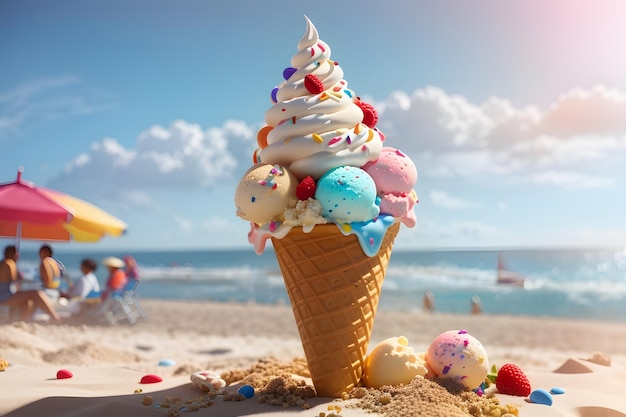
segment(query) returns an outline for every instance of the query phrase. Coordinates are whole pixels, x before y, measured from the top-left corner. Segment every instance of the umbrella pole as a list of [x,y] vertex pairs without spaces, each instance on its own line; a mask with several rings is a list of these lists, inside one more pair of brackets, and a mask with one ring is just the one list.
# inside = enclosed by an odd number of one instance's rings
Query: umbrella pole
[[19,221],[17,225],[16,240],[16,247],[18,254],[20,250],[21,237],[22,231],[22,223],[20,222]]

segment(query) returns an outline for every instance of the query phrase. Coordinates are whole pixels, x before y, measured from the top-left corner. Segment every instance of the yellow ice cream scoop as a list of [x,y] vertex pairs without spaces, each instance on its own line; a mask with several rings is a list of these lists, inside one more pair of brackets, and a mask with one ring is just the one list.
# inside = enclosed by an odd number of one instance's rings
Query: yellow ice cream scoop
[[426,364],[423,353],[416,353],[408,344],[408,339],[403,336],[387,338],[376,345],[366,359],[365,364],[363,380],[364,384],[370,388],[378,388],[384,385],[389,385],[396,386],[402,384],[408,384],[417,376],[425,376],[427,372]]

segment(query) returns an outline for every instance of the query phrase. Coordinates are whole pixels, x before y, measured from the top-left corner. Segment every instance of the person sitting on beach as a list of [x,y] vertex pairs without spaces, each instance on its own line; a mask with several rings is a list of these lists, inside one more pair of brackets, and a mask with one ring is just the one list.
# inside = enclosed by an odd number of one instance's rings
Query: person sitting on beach
[[80,268],[83,275],[73,283],[67,293],[62,293],[62,296],[70,300],[83,300],[90,298],[100,297],[101,289],[97,278],[95,274],[97,267],[96,261],[90,258],[86,258],[81,261]]
[[101,263],[108,268],[109,272],[105,288],[101,295],[101,299],[104,301],[112,294],[122,292],[125,288],[127,284],[127,277],[124,269],[125,265],[123,260],[115,257],[107,257]]
[[125,255],[123,259],[125,264],[125,271],[128,281],[134,280],[139,282],[140,277],[138,265],[136,261],[133,257],[129,255]]
[[[39,272],[42,285],[45,289],[50,289],[57,290],[61,284],[61,279],[65,268],[60,262],[53,257],[53,251],[51,246],[47,244],[42,244],[39,250],[40,263],[39,268]],[[50,295],[54,295],[52,292],[46,292]]]
[[12,308],[16,308],[20,310],[20,316],[23,321],[29,320],[33,315],[36,308],[40,309],[46,313],[52,318],[57,321],[61,320],[52,303],[43,290],[36,290],[18,291],[20,278],[17,266],[17,261],[19,257],[19,253],[15,245],[7,245],[4,251],[4,258],[0,263],[0,305],[8,306]]

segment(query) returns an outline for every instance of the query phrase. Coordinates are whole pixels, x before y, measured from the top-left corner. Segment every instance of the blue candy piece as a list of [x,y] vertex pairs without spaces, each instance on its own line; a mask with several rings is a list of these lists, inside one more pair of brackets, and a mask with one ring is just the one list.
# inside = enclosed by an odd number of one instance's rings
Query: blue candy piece
[[551,394],[547,391],[543,389],[538,389],[531,392],[529,399],[530,398],[531,403],[541,404],[551,406],[553,402],[553,398]]
[[243,385],[245,386],[241,386],[236,392],[242,394],[245,398],[249,398],[248,399],[253,397],[255,391],[253,387],[249,385]]
[[158,366],[171,366],[175,365],[176,362],[174,360],[170,359],[163,359],[159,361]]
[[283,77],[286,81],[287,80],[297,71],[297,69],[292,67],[288,67],[284,69],[283,73]]
[[565,390],[559,387],[552,387],[550,391],[551,394],[557,394],[555,395],[564,394],[565,392]]
[[277,103],[277,96],[278,88],[276,87],[272,90],[271,95],[272,102]]

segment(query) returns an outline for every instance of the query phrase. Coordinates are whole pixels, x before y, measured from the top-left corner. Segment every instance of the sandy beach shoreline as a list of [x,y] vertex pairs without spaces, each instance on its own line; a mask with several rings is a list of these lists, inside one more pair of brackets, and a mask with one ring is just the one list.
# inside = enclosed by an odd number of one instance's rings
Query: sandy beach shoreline
[[[0,373],[0,391],[5,399],[0,404],[0,415],[28,415],[40,405],[50,412],[53,403],[61,411],[47,415],[65,415],[63,397],[83,397],[73,407],[79,412],[82,408],[96,406],[112,396],[121,395],[118,406],[122,408],[141,401],[132,397],[134,389],[183,391],[183,395],[191,396],[195,391],[189,380],[190,373],[205,370],[224,371],[251,366],[261,358],[272,357],[287,361],[304,355],[290,306],[224,303],[170,301],[143,299],[143,305],[149,319],[135,324],[118,326],[83,324],[77,319],[63,324],[33,323],[1,323],[0,328],[0,357],[11,364],[6,371]],[[431,340],[442,331],[463,328],[480,340],[487,350],[490,362],[500,365],[507,362],[514,362],[531,374],[553,372],[570,358],[587,359],[597,352],[609,356],[614,364],[626,364],[626,324],[619,323],[537,317],[411,313],[380,311],[376,317],[371,346],[388,337],[405,335],[416,351],[425,351]],[[157,374],[163,377],[163,383],[139,386],[138,381],[142,374]],[[58,369],[69,369],[76,375],[66,384],[59,384],[55,377]],[[255,410],[260,416],[278,411],[270,406],[257,404]],[[175,362],[174,366],[164,367],[157,364],[165,359]],[[156,416],[154,408],[142,407],[141,412]],[[63,389],[75,385],[81,388],[77,391]],[[93,384],[84,385],[84,378],[94,380]],[[100,386],[95,381],[100,378],[104,381]]]

